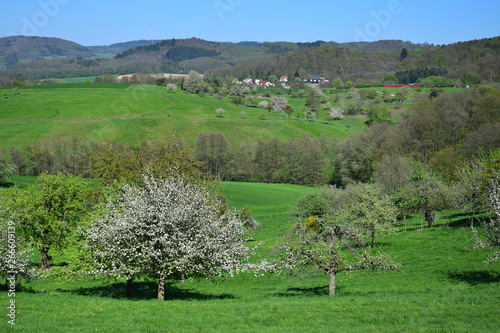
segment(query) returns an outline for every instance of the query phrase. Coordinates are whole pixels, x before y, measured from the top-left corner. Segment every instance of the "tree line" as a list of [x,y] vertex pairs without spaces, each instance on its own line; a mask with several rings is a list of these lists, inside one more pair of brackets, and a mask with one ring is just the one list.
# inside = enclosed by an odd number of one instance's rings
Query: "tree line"
[[193,151],[187,148],[183,140],[147,140],[134,146],[113,142],[91,142],[78,138],[38,141],[21,149],[14,147],[0,154],[5,165],[4,171],[9,166],[9,174],[28,176],[36,176],[46,173],[54,174],[59,172],[73,174],[88,178],[94,177],[108,181],[121,178],[128,179],[136,176],[135,172],[142,169],[146,163],[152,168],[158,168],[172,160],[187,160],[191,158],[199,162],[197,168],[211,179],[253,182],[286,183],[305,185],[321,185],[327,181],[327,169],[331,165],[336,140],[325,138],[313,139],[307,135],[287,141],[275,139],[259,140],[255,143],[242,143],[232,146],[222,132],[206,133],[202,132],[198,136]]

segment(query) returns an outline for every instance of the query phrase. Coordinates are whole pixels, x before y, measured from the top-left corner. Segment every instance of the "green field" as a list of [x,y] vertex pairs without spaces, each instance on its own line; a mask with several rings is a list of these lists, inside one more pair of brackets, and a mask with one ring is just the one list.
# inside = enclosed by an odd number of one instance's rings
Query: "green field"
[[[199,132],[223,132],[232,144],[276,137],[280,139],[288,139],[306,134],[316,138],[325,135],[329,137],[345,137],[349,134],[365,128],[363,117],[347,117],[339,121],[328,123],[326,111],[314,122],[292,116],[290,119],[285,116],[262,110],[233,104],[229,99],[219,100],[213,97],[188,94],[181,91],[169,92],[163,87],[142,85],[114,84],[85,84],[66,84],[27,86],[16,89],[0,89],[0,147],[23,146],[37,140],[54,139],[77,136],[91,141],[111,140],[134,144],[146,138],[163,138],[175,136],[185,141],[189,146],[193,144]],[[305,100],[289,98],[289,101],[300,114]],[[221,108],[226,110],[222,118],[217,118],[215,110]],[[264,113],[266,120],[259,119]]]
[[[109,282],[90,281],[62,282],[49,278],[23,284],[16,296],[17,316],[15,329],[8,330],[5,316],[0,323],[0,331],[31,332],[289,332],[498,332],[500,325],[500,268],[497,264],[486,268],[482,262],[487,256],[488,249],[472,251],[473,239],[468,218],[442,212],[440,220],[433,229],[420,229],[420,217],[409,219],[405,231],[402,225],[398,233],[380,239],[379,245],[403,265],[401,271],[379,274],[338,275],[338,295],[328,298],[328,280],[324,275],[301,280],[287,276],[273,276],[255,277],[250,274],[241,274],[222,283],[214,283],[204,280],[188,280],[183,284],[173,281],[167,282],[166,301],[156,301],[156,284],[154,280],[136,282],[135,299],[124,299],[125,287],[123,281]],[[300,197],[315,189],[290,185],[223,183],[219,187],[234,206],[249,208],[262,225],[255,234],[255,242],[264,241],[260,254],[265,255],[269,252],[268,245],[278,242],[283,233],[291,227],[293,218],[285,213]],[[2,289],[0,301],[4,308],[8,302],[6,290]],[[55,252],[56,265],[62,260]],[[22,182],[23,178],[15,178],[14,182]]]

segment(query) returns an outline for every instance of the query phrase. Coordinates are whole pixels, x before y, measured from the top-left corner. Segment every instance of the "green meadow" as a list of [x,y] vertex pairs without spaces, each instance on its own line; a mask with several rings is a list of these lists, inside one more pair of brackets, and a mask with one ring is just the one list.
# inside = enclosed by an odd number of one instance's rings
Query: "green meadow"
[[[489,253],[488,249],[472,250],[474,240],[470,224],[483,216],[471,219],[456,212],[443,211],[434,227],[428,229],[421,216],[414,216],[398,226],[398,233],[377,239],[378,246],[401,264],[401,270],[374,275],[370,272],[342,273],[338,276],[336,297],[328,297],[328,278],[322,272],[313,278],[301,279],[284,274],[277,276],[270,274],[259,277],[247,272],[218,282],[190,279],[184,283],[174,280],[166,282],[166,301],[157,301],[156,280],[141,279],[135,282],[133,299],[125,299],[125,281],[90,279],[69,282],[47,277],[18,285],[14,298],[10,297],[4,283],[0,285],[0,332],[303,332],[500,332],[500,263],[489,266],[483,264]],[[199,132],[223,132],[233,145],[276,137],[285,140],[306,134],[316,138],[323,136],[343,138],[366,128],[364,117],[346,117],[338,121],[329,122],[323,109],[314,123],[302,117],[305,98],[287,98],[297,112],[291,117],[231,103],[229,99],[219,100],[213,97],[188,94],[181,91],[168,92],[165,87],[119,84],[68,83],[0,89],[0,148],[21,147],[39,140],[56,140],[60,138],[77,137],[90,141],[110,140],[134,144],[146,138],[163,138],[176,136],[192,147]],[[300,198],[318,189],[296,185],[222,182],[214,188],[225,196],[233,208],[247,208],[261,225],[252,234],[251,245],[257,247],[257,260],[271,256],[273,249],[293,226],[297,219],[289,213]],[[9,181],[23,187],[36,183],[36,177],[13,176]],[[16,303],[16,326],[8,325],[7,306],[13,298]],[[65,265],[69,259],[68,255],[51,250],[55,266]],[[220,107],[226,110],[220,119],[214,111]],[[404,112],[408,104],[393,107]],[[39,263],[39,253],[33,254],[35,264]],[[260,90],[254,97],[264,99]]]
[[[318,138],[322,135],[341,138],[365,128],[363,117],[346,117],[342,120],[329,123],[327,119],[328,115],[324,112],[313,122],[304,119],[301,109],[305,102],[305,98],[288,98],[296,111],[291,118],[261,109],[232,104],[229,99],[219,100],[212,96],[204,96],[189,94],[180,91],[168,92],[165,87],[141,85],[111,84],[68,83],[52,85],[28,86],[17,89],[0,89],[0,147],[23,146],[38,140],[47,140],[68,137],[79,137],[91,141],[111,140],[134,144],[146,138],[162,138],[174,136],[183,140],[190,146],[194,143],[199,132],[223,132],[232,144],[276,137],[280,139],[288,139],[301,136],[305,134]],[[222,107],[225,111],[223,118],[218,118],[215,110]]]
[[[134,299],[125,299],[125,281],[87,281],[64,282],[49,278],[22,283],[15,295],[17,316],[15,327],[9,327],[5,315],[0,323],[0,331],[27,332],[280,332],[498,332],[500,325],[500,269],[499,265],[483,266],[489,250],[471,250],[474,241],[469,226],[469,219],[451,212],[441,212],[440,220],[433,229],[421,228],[421,217],[415,216],[400,226],[398,233],[378,239],[381,248],[403,265],[400,271],[374,275],[369,272],[339,275],[338,294],[332,298],[328,296],[328,278],[321,274],[311,279],[300,279],[286,275],[256,277],[249,273],[241,274],[218,283],[205,280],[167,281],[166,301],[156,301],[156,280],[142,280],[135,283]],[[234,183],[221,183],[218,188],[236,208],[248,208],[261,224],[254,235],[254,244],[262,244],[258,254],[265,257],[294,222],[294,217],[286,214],[300,197],[315,190],[311,188],[289,185]],[[7,292],[2,285],[0,303],[4,309],[8,303]],[[54,252],[54,265],[63,264],[64,257]],[[31,183],[34,179],[15,177],[14,182]]]

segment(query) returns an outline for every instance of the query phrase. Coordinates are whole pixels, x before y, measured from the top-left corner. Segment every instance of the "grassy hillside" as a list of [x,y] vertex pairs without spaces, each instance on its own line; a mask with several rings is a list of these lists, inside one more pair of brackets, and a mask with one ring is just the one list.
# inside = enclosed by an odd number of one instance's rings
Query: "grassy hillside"
[[[0,89],[0,148],[19,147],[41,139],[54,139],[77,136],[91,141],[112,140],[133,144],[147,138],[164,138],[174,135],[182,139],[189,145],[193,144],[199,132],[223,132],[232,144],[247,141],[254,142],[260,139],[278,138],[287,139],[307,134],[313,137],[324,135],[331,137],[344,137],[365,127],[363,118],[349,117],[331,124],[325,121],[327,114],[325,113],[313,122],[302,119],[284,117],[275,113],[233,104],[228,99],[219,100],[211,96],[202,97],[198,95],[187,94],[181,91],[169,92],[163,87],[119,84],[61,84],[59,85],[27,86],[17,89]],[[289,99],[297,111],[305,104],[305,99]],[[215,116],[217,108],[226,109],[222,119]],[[265,120],[259,119],[265,114]]]
[[[356,276],[341,274],[338,279],[338,296],[328,298],[328,280],[323,274],[311,279],[300,280],[287,276],[273,276],[255,277],[250,274],[242,274],[217,285],[208,281],[189,280],[182,284],[172,280],[167,283],[165,302],[155,301],[156,281],[140,281],[136,283],[135,299],[124,299],[125,289],[124,281],[100,282],[96,281],[61,282],[50,278],[23,284],[16,294],[17,317],[15,331],[24,332],[201,332],[449,332],[497,332],[500,324],[500,266],[485,267],[482,262],[486,257],[488,250],[470,251],[473,241],[467,217],[443,214],[434,229],[420,229],[420,218],[409,220],[406,230],[379,240],[383,250],[393,255],[402,265],[402,271],[373,275],[368,272]],[[255,238],[258,242],[270,237],[275,243],[290,226],[293,219],[285,216],[287,206],[294,205],[297,199],[312,190],[304,187],[237,183],[222,183],[221,189],[236,207],[250,207],[266,232],[257,231]],[[3,285],[0,294],[0,304],[8,304],[7,293]],[[273,219],[269,213],[282,213],[282,220]],[[0,322],[0,331],[7,331],[6,319]]]

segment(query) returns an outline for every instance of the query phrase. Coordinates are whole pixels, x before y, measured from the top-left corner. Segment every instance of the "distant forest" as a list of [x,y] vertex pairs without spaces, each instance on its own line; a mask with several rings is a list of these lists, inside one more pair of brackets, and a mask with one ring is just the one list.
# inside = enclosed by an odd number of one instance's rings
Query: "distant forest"
[[[166,40],[148,45],[139,45],[116,54],[113,58],[89,57],[94,52],[89,48],[77,48],[78,44],[59,40],[53,45],[46,40],[10,38],[0,40],[0,69],[0,77],[26,81],[56,78],[99,76],[108,74],[117,75],[139,73],[173,73],[186,74],[193,70],[214,77],[231,77],[240,80],[247,78],[266,80],[276,77],[287,76],[293,79],[307,79],[314,75],[320,75],[331,81],[335,79],[352,82],[357,86],[391,83],[413,83],[428,77],[442,77],[448,81],[440,84],[455,86],[468,82],[479,83],[500,81],[500,37],[484,39],[439,46],[398,41],[386,41],[340,44],[332,42],[291,43],[287,42],[234,44],[211,42],[195,38]],[[28,50],[24,47],[34,40],[36,45]]]

